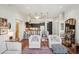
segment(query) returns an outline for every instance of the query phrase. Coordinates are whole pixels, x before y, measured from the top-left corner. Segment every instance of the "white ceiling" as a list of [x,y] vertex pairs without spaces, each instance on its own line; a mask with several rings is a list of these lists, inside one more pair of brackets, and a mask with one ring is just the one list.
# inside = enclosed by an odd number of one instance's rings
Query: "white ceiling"
[[34,15],[43,16],[47,16],[48,14],[48,17],[54,17],[63,12],[65,12],[71,10],[73,8],[74,9],[75,8],[79,8],[79,5],[67,4],[16,4],[12,5],[14,4],[9,4],[8,6],[14,9],[15,9],[23,15],[26,16],[36,16]]
[[19,12],[27,16],[30,15],[30,16],[39,15],[45,16],[48,15],[48,17],[52,17],[55,16],[61,12],[62,12],[67,8],[68,8],[69,5],[65,5],[55,4],[57,5],[49,4],[45,5],[47,4],[36,4],[38,5],[34,4],[30,4],[32,5],[14,5],[12,6],[16,7]]

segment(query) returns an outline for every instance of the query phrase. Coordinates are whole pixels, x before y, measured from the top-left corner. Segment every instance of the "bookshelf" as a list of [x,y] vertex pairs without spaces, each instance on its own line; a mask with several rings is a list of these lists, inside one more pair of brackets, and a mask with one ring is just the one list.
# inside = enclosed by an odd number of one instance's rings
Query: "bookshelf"
[[[67,45],[71,45],[72,47],[72,44],[75,44],[75,28],[76,20],[72,18],[71,18],[65,21],[65,35],[66,33],[65,38],[65,42]],[[70,42],[72,43],[67,43]],[[69,36],[69,37],[68,38],[68,36]],[[66,41],[67,41],[67,42],[66,42]]]

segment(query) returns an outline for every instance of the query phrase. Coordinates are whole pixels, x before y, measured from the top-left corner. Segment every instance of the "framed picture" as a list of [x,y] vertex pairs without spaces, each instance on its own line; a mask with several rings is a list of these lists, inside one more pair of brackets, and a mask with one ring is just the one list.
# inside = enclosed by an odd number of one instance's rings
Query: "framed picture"
[[0,16],[0,35],[7,34],[8,32],[7,20],[6,18],[1,18]]
[[0,18],[0,27],[7,27],[7,19],[5,18]]

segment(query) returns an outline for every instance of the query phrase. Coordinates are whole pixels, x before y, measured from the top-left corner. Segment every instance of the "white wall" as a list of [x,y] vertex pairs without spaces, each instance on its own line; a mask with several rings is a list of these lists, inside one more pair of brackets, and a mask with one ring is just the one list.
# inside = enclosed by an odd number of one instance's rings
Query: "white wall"
[[19,36],[21,41],[23,39],[23,35],[25,28],[25,22],[24,21],[20,21],[20,28],[19,26],[20,30],[19,32],[20,32]]
[[[24,17],[21,15],[16,11],[7,6],[1,6],[0,4],[0,17],[6,18],[8,21],[9,22],[11,23],[11,32],[12,30],[15,34],[16,28],[15,30],[16,26],[16,19],[20,20],[24,20]],[[22,27],[20,27],[20,39],[22,39],[22,35],[21,34],[23,34],[24,29],[23,25]],[[20,24],[24,25],[24,22],[23,22]]]
[[72,18],[76,19],[76,33],[74,34],[76,34],[75,38],[77,43],[79,43],[79,8],[75,9],[73,9],[65,13],[65,20],[68,20],[66,19]]

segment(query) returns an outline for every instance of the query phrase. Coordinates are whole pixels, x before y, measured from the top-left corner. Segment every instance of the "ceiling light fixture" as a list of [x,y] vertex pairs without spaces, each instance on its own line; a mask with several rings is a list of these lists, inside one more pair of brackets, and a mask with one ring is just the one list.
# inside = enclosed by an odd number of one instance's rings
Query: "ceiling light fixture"
[[35,19],[39,19],[39,16],[35,16]]

